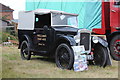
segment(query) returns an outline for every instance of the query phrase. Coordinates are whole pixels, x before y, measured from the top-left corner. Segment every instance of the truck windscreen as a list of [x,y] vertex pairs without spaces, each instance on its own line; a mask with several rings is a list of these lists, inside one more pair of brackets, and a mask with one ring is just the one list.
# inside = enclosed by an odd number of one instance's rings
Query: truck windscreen
[[62,14],[53,13],[52,16],[52,25],[57,26],[62,26],[60,25],[65,26],[69,26],[78,27],[77,16],[70,15]]

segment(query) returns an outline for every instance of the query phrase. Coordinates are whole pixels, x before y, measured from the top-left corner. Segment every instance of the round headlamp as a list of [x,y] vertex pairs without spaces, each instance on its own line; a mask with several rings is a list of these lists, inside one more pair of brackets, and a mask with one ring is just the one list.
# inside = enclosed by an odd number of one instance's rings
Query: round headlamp
[[99,38],[97,36],[93,36],[92,40],[94,43],[98,43],[99,42]]
[[77,34],[75,37],[74,35],[75,42],[78,43],[80,42],[80,38]]
[[80,42],[80,31],[78,29],[77,35],[74,36],[75,42],[78,43]]

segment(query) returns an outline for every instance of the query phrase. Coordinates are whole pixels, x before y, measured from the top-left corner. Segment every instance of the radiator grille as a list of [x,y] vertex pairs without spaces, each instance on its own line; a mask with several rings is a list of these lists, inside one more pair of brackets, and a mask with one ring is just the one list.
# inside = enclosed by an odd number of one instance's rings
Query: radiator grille
[[80,38],[80,45],[84,45],[85,49],[85,50],[89,50],[90,46],[89,48],[90,44],[90,34],[88,33],[81,33]]

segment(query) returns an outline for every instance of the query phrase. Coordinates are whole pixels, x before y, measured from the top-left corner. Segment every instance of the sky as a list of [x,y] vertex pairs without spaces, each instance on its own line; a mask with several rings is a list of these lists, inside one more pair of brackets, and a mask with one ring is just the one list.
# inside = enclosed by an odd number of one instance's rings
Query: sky
[[1,3],[7,6],[8,6],[13,9],[14,9],[13,16],[14,19],[18,19],[18,12],[21,11],[25,10],[25,0],[0,0],[0,4]]

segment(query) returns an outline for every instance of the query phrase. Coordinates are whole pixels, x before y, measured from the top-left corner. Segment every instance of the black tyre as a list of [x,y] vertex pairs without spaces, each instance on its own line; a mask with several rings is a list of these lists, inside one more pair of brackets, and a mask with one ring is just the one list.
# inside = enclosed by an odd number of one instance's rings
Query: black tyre
[[110,49],[111,55],[114,60],[120,61],[120,35],[115,35],[117,36],[114,36],[110,43]]
[[74,58],[74,54],[72,49],[71,48],[71,47],[64,43],[63,43],[59,45],[56,50],[55,58],[56,64],[59,68],[66,69],[71,69],[73,66]]
[[96,44],[93,49],[94,57],[94,61],[93,59],[94,64],[101,67],[105,67],[107,62],[107,60],[108,54],[107,56],[108,51],[106,47],[105,47],[100,44]]
[[21,50],[21,58],[24,60],[30,60],[31,56],[30,48],[28,42],[27,41],[23,41],[20,48]]

